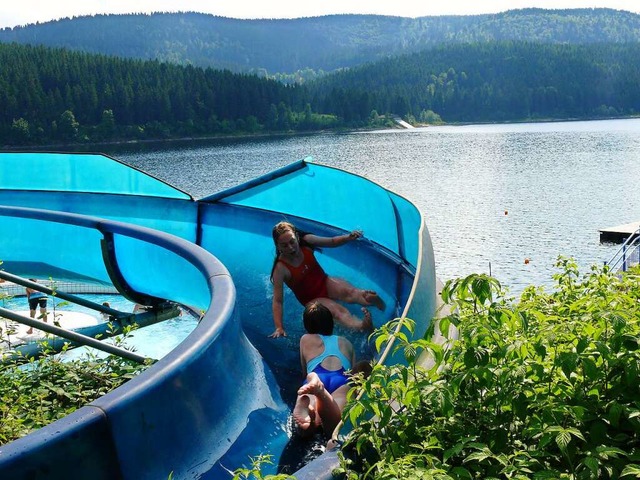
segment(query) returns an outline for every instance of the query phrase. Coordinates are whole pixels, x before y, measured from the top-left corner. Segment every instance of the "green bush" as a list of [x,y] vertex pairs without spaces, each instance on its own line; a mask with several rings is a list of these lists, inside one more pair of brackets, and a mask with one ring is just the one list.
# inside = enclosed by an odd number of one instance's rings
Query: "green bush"
[[[458,327],[459,335],[448,350],[425,339],[411,343],[400,337],[399,342],[409,360],[424,352],[435,358],[435,365],[427,370],[412,362],[407,366],[377,366],[364,386],[364,396],[351,398],[343,417],[355,426],[347,437],[342,454],[342,472],[348,479],[530,479],[564,478],[569,479],[640,478],[640,386],[640,270],[632,271],[620,278],[605,267],[595,267],[582,277],[573,261],[560,257],[552,293],[532,286],[524,291],[519,300],[508,298],[496,279],[481,274],[447,282],[441,297],[455,312],[438,322],[443,335],[452,323]],[[376,344],[381,345],[391,331],[380,331]]]
[[269,474],[263,475],[262,470],[264,465],[273,465],[272,455],[263,454],[265,455],[258,455],[257,457],[249,459],[251,464],[250,468],[242,467],[234,470],[232,480],[295,480],[295,478],[287,474]]
[[[101,358],[91,355],[80,360],[62,361],[60,355],[51,355],[19,365],[19,361],[0,363],[0,445],[10,442],[65,416],[123,384],[146,367],[116,356]],[[129,331],[122,337],[116,337],[116,342],[121,346]]]

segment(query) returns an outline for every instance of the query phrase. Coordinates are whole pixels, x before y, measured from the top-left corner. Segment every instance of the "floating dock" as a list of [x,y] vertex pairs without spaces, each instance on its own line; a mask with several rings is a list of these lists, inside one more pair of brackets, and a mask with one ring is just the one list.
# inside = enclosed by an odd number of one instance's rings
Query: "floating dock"
[[621,243],[625,241],[631,236],[636,237],[640,228],[640,221],[634,222],[599,230],[600,234],[600,242]]

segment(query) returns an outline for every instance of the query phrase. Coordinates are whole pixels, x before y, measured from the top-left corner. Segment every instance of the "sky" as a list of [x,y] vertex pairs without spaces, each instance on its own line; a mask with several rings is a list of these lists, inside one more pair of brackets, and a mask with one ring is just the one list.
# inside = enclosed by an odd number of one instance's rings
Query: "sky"
[[415,17],[439,15],[471,15],[485,13],[497,13],[505,10],[534,7],[550,9],[565,8],[610,8],[640,13],[640,1],[636,0],[485,0],[479,1],[459,0],[313,0],[2,0],[0,6],[0,28],[16,26],[59,19],[67,17],[112,13],[138,13],[192,11],[234,18],[294,18],[349,13],[391,15],[407,17]]

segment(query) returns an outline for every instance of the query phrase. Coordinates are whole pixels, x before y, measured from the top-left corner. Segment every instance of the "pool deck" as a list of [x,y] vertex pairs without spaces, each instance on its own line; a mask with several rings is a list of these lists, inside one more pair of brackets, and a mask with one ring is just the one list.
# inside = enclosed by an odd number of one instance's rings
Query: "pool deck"
[[[7,319],[0,317],[0,328],[3,332],[0,335],[0,347],[22,344],[43,339],[48,334],[35,328],[31,334],[27,334],[29,327]],[[59,326],[68,330],[99,324],[101,322],[98,318],[85,313],[65,310],[58,310],[55,314],[56,321],[58,322]],[[47,319],[50,324],[53,320],[53,311],[47,311]],[[16,313],[29,317],[30,311],[26,310],[24,311],[17,311]],[[37,319],[40,315],[39,309],[36,314]]]
[[600,233],[600,242],[622,243],[631,236],[638,236],[637,232],[640,227],[640,221],[630,223],[598,230]]

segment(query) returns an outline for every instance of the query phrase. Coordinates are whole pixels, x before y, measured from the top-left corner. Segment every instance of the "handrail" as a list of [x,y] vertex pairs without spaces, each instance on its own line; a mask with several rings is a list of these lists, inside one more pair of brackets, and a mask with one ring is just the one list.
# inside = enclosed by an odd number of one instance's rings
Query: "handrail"
[[39,283],[36,283],[2,270],[0,270],[0,278],[25,287],[45,293],[48,295],[57,297],[86,307],[117,318],[130,316],[130,313],[119,311],[95,302],[90,301],[78,296],[49,288]]
[[[4,206],[0,205],[0,216],[11,216],[73,225],[92,229],[100,232],[105,236],[120,234],[156,245],[160,247],[170,249],[180,243],[183,248],[175,249],[177,254],[194,265],[210,280],[216,274],[209,262],[204,262],[193,249],[194,245],[183,239],[158,231],[135,225],[128,224],[117,221],[71,213],[23,207]],[[0,309],[0,316],[11,319],[37,329],[86,345],[105,351],[104,344],[92,337],[73,332],[22,316],[16,314],[8,310]],[[127,320],[122,312],[82,299],[73,295],[55,291],[40,284],[29,281],[5,272],[0,272],[0,277],[44,292],[100,311],[111,315],[120,320]],[[146,362],[145,358],[135,354],[136,358],[130,357],[131,360]],[[109,352],[123,357],[115,351]]]
[[[626,271],[628,267],[627,260],[632,254],[639,250],[640,246],[640,227],[634,232],[632,232],[618,250],[605,265],[608,265],[613,271],[619,270]],[[618,265],[622,262],[621,266]]]
[[204,254],[211,256],[199,247],[195,250],[195,245],[188,241],[165,232],[123,222],[80,214],[24,207],[17,207],[0,205],[0,216],[15,216],[58,223],[62,223],[94,229],[102,233],[106,232],[119,234],[167,249],[175,253],[191,263],[208,279],[220,274],[213,266],[223,266],[219,262],[213,263],[204,259]]
[[[121,386],[65,417],[3,447],[0,453],[0,478],[23,478],[33,471],[35,461],[40,471],[48,471],[47,477],[60,479],[69,472],[60,467],[59,458],[65,458],[73,464],[75,475],[84,478],[159,478],[174,470],[178,479],[206,470],[211,458],[219,458],[228,448],[228,443],[239,439],[245,422],[236,422],[232,430],[223,419],[232,411],[237,415],[247,415],[264,405],[252,391],[232,392],[232,379],[221,372],[211,373],[225,364],[225,370],[238,374],[250,372],[265,375],[255,380],[263,388],[269,384],[258,355],[242,334],[239,315],[236,309],[236,290],[228,270],[222,262],[204,249],[183,238],[150,228],[118,221],[72,213],[19,207],[0,206],[0,217],[20,217],[85,227],[91,231],[110,232],[163,249],[172,254],[170,259],[195,270],[193,278],[197,283],[190,282],[171,299],[192,301],[191,305],[204,312],[193,332],[156,363]],[[227,405],[215,405],[209,400],[219,392],[224,399],[227,392],[234,397]],[[210,379],[215,374],[218,381],[203,381],[203,373]],[[232,353],[238,352],[231,365],[226,365]],[[270,401],[279,406],[279,396]],[[100,258],[96,245],[93,257]],[[225,348],[211,348],[215,343]],[[144,447],[151,444],[155,445],[152,450]],[[269,394],[277,395],[277,391],[269,390]]]
[[[180,313],[179,308],[170,302],[166,302],[157,309],[129,315],[125,317],[115,318],[113,322],[106,322],[77,328],[73,331],[95,339],[99,337],[103,340],[123,334],[125,326],[135,324],[140,329],[168,319],[176,318]],[[75,348],[84,344],[73,341],[66,341],[58,337],[45,337],[33,342],[17,345],[12,349],[13,355],[3,357],[2,362],[9,361],[18,361],[25,358],[38,358],[46,354],[60,353],[66,348]],[[42,330],[43,322],[39,321],[31,327]],[[15,320],[21,323],[25,323],[20,320]]]

